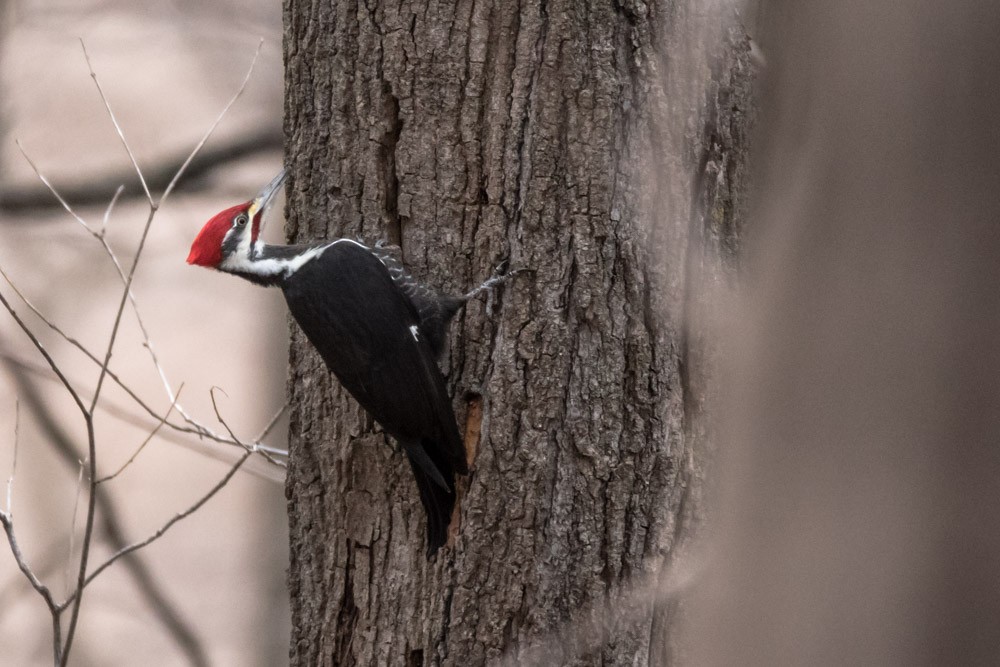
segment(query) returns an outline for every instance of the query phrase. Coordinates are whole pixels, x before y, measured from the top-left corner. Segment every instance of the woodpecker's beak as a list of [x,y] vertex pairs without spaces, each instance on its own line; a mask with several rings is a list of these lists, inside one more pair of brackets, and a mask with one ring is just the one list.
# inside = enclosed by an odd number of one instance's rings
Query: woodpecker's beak
[[263,224],[266,214],[277,198],[276,196],[282,189],[286,176],[286,172],[283,168],[261,191],[253,200],[247,214],[253,221],[259,213],[261,216],[261,223]]

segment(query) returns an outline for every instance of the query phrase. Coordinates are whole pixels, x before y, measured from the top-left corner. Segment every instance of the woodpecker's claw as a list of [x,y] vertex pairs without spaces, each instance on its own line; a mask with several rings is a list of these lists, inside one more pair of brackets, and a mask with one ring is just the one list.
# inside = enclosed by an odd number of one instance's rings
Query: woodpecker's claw
[[505,257],[495,268],[492,278],[500,279],[501,282],[505,281],[518,274],[525,273],[534,273],[536,269],[525,267],[521,267],[514,269],[510,269],[510,259]]
[[515,276],[522,273],[535,273],[534,269],[525,267],[521,267],[514,269],[510,269],[510,259],[506,258],[497,264],[491,277],[484,285],[494,281],[489,287],[490,289],[505,282]]
[[495,267],[491,277],[462,297],[465,302],[486,291],[487,295],[486,311],[488,317],[492,317],[493,313],[494,299],[494,292],[497,287],[501,285],[509,279],[519,273],[530,271],[530,269],[521,268],[509,270],[510,258],[505,258]]

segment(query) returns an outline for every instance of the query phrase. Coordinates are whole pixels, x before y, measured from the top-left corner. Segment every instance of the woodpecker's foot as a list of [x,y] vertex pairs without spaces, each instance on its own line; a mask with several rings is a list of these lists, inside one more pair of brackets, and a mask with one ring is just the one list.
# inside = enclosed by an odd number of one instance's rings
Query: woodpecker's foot
[[469,300],[476,297],[480,294],[486,292],[490,292],[505,281],[511,274],[507,272],[509,260],[505,258],[501,263],[496,266],[491,277],[475,288],[464,295],[463,300]]
[[530,271],[530,269],[520,268],[509,271],[509,258],[505,258],[495,267],[491,277],[469,292],[463,297],[463,301],[467,301],[478,296],[480,293],[487,293],[487,301],[486,306],[487,316],[493,316],[494,296],[495,289],[512,277],[523,272]]

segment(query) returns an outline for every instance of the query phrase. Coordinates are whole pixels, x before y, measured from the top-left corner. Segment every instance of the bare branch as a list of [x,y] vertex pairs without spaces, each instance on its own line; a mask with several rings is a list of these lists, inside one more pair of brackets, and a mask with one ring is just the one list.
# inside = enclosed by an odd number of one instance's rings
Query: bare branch
[[[139,553],[134,553],[122,559],[119,565],[131,575],[141,594],[169,633],[185,653],[193,667],[208,665],[204,648],[195,629],[188,624],[183,615],[161,590],[161,580],[153,574]],[[13,369],[18,395],[35,418],[41,432],[59,459],[67,466],[76,466],[80,462],[71,438],[63,428],[62,421],[41,401],[41,393],[36,384],[27,376],[28,369],[21,367]],[[129,544],[124,535],[115,502],[109,493],[97,494],[98,515],[105,538],[113,551],[123,548]],[[43,579],[47,570],[54,568],[53,559],[48,556],[41,564],[35,563],[33,568],[37,576]],[[58,548],[54,542],[40,552],[49,555],[55,554]],[[0,591],[0,600],[6,599],[4,591]]]
[[[222,393],[228,398],[228,395],[222,387],[214,386],[210,388],[210,397],[213,408],[217,418],[222,424],[233,440],[238,442],[238,440],[234,433],[222,418],[219,410],[215,396],[215,392],[218,391]],[[248,446],[244,445],[245,450],[251,448]]]
[[125,306],[131,292],[131,285],[147,239],[148,233],[156,213],[156,209],[151,207],[129,272],[125,282],[125,287],[117,309],[105,356],[90,407],[91,414],[98,400],[103,383],[108,371],[108,367],[121,322]]
[[[89,585],[95,578],[109,566],[122,557],[144,547],[158,539],[170,529],[174,524],[192,514],[201,507],[226,485],[252,453],[252,450],[246,450],[221,480],[215,485],[202,497],[187,509],[176,514],[160,528],[155,532],[146,538],[121,549],[115,553],[93,571],[83,582],[83,586]],[[63,606],[70,604],[78,596],[79,590],[64,601]]]
[[[239,88],[176,172],[156,205],[151,204],[152,209],[159,208],[174,188],[192,161],[199,153],[215,130],[235,103],[242,95],[251,77],[263,45],[263,40],[259,41],[247,72]],[[170,401],[175,402],[174,392],[160,363],[147,329],[140,314],[137,301],[130,289],[128,295],[143,338],[143,344],[147,349]],[[176,409],[189,424],[200,434],[218,440],[219,438],[209,429],[199,423],[186,412],[182,405],[177,404]],[[105,250],[115,265],[120,276],[127,287],[129,283],[116,256],[103,237],[103,228],[101,234],[95,234],[101,242]],[[116,128],[121,132],[116,123]]]
[[156,206],[134,154],[118,122],[102,87],[98,79],[93,67],[83,39],[80,38],[81,47],[90,73],[117,133],[128,154],[151,207],[155,210]]
[[126,281],[123,293],[118,305],[105,356],[89,408],[85,415],[88,437],[89,478],[90,484],[87,513],[82,545],[76,594],[66,635],[61,664],[65,667],[75,634],[86,575],[95,517],[97,487],[96,482],[97,454],[93,420],[93,416],[108,369],[110,360],[120,327],[122,317],[131,289],[131,284],[137,268],[157,209],[151,200],[149,213]]
[[[148,351],[169,400],[175,403],[175,393],[158,358],[150,336],[142,317],[134,294],[130,288],[130,281],[116,255],[107,242],[104,235],[108,217],[118,195],[113,198],[107,210],[101,231],[96,233],[85,220],[74,211],[60,194],[41,173],[22,147],[17,145],[37,176],[70,215],[98,240],[114,265],[123,283],[128,287],[128,297],[143,339],[143,345]],[[157,206],[161,205],[193,158],[198,154],[214,130],[244,91],[251,76],[263,44],[262,39],[258,45],[247,73],[241,85],[207,132],[178,170]],[[187,428],[168,422],[167,426],[175,430],[192,433],[220,443],[234,445],[234,441],[222,437],[187,413],[181,404],[177,403],[176,410],[192,428]],[[39,312],[19,291],[4,273],[5,278],[25,304],[51,328],[99,365],[100,361],[77,341],[61,330]],[[287,452],[278,448],[268,447],[257,442],[261,454],[272,464],[285,467],[284,463],[273,458],[275,456],[287,456]],[[153,417],[157,417],[156,413],[133,392],[122,383],[118,376],[107,370],[108,375],[145,410]]]
[[[81,352],[99,367],[102,362],[97,356],[57,325],[34,305],[20,290],[0,266],[0,275],[24,304],[48,327]],[[220,437],[210,429],[183,413],[178,404],[177,409],[191,426],[184,426],[169,421],[165,424],[175,431],[194,434],[223,444],[236,445],[235,441]],[[144,338],[144,345],[149,351],[155,367],[171,401],[174,402],[174,393],[157,358],[143,321],[140,316],[137,303],[133,298],[132,303],[138,324]],[[160,415],[142,399],[112,371],[108,369],[107,374],[130,398],[154,419],[159,419]],[[119,271],[123,282],[126,278],[116,257],[103,239],[99,239],[103,244]],[[265,448],[270,451],[281,452],[277,449]]]
[[[169,420],[164,424],[175,433],[181,435],[193,435],[220,444],[235,447],[241,446],[227,437],[208,432],[208,429],[199,424],[197,428],[176,423]],[[20,369],[48,380],[59,382],[49,368],[32,362],[5,351],[0,346],[0,359]],[[140,415],[104,401],[101,408],[113,416],[135,426],[146,428],[147,424]],[[145,402],[115,374],[109,370],[108,375],[154,422],[160,419],[161,415]],[[273,456],[287,457],[287,450],[260,443],[259,439],[253,444],[262,454],[267,453]],[[231,464],[231,459],[223,458],[216,450],[197,447],[196,451]],[[165,435],[160,437],[168,437],[173,443],[194,449],[194,444],[182,439]],[[96,364],[101,364],[97,358],[84,348],[80,348],[83,353]],[[270,463],[283,469],[287,467],[283,461],[268,459]],[[246,469],[257,475],[250,467]],[[268,479],[272,479],[270,475],[265,475]]]
[[[174,393],[153,347],[149,334],[139,310],[136,298],[130,287],[128,278],[117,256],[108,243],[105,234],[111,211],[122,190],[120,186],[106,209],[100,232],[95,232],[86,221],[73,210],[61,195],[39,170],[19,142],[19,149],[39,179],[62,205],[64,209],[98,241],[113,264],[124,285],[129,286],[128,297],[143,339],[143,344],[149,352],[155,368],[170,400],[174,401]],[[13,284],[7,275],[3,274],[4,279],[8,282],[22,300],[50,327],[100,365],[100,361],[80,344],[57,327],[40,313]],[[187,416],[182,407],[178,406],[178,410],[190,424],[194,422]],[[122,386],[117,376],[112,377]]]
[[[113,125],[128,155],[149,204],[149,211],[127,274],[105,238],[111,213],[124,188],[120,186],[106,209],[100,230],[96,231],[75,212],[41,173],[18,143],[20,150],[42,183],[63,207],[84,229],[98,240],[116,268],[124,287],[115,314],[102,361],[37,311],[3,271],[3,277],[26,305],[50,327],[101,367],[88,408],[35,335],[0,292],[0,301],[47,361],[49,366],[72,396],[83,415],[87,430],[87,459],[81,466],[70,534],[69,563],[73,561],[76,518],[83,481],[83,467],[88,467],[88,500],[75,589],[62,604],[55,604],[49,591],[26,564],[15,539],[12,516],[8,513],[0,513],[14,555],[25,575],[47,602],[53,617],[54,656],[58,665],[66,666],[79,619],[84,588],[101,572],[118,559],[158,539],[175,523],[196,511],[227,484],[251,454],[257,452],[276,465],[283,465],[261,449],[259,443],[249,446],[240,441],[222,418],[215,403],[213,387],[212,400],[217,416],[234,443],[244,449],[244,453],[216,486],[185,511],[177,514],[152,535],[144,540],[122,548],[88,575],[88,564],[94,531],[99,484],[114,478],[128,467],[164,425],[169,424],[169,416],[175,408],[194,426],[193,432],[203,436],[209,431],[189,418],[178,403],[179,392],[173,392],[155,352],[140,314],[137,301],[131,287],[157,212],[216,128],[247,86],[263,44],[263,39],[258,45],[246,76],[235,94],[171,179],[159,201],[154,200],[145,177],[97,76],[82,38],[80,42],[89,71]],[[170,407],[132,456],[113,474],[101,479],[97,478],[97,452],[94,417],[105,379],[111,377],[151,414],[156,415],[110,371],[110,363],[127,303],[131,303],[143,335],[143,344],[148,350],[171,402]],[[72,609],[64,640],[61,639],[60,614],[67,609]],[[280,416],[282,409],[269,423],[261,437],[269,431]],[[13,478],[8,482],[8,512]]]
[[[128,285],[128,279],[118,258],[108,243],[105,234],[111,211],[122,190],[120,186],[108,206],[105,213],[101,230],[97,232],[79,215],[73,210],[62,196],[40,171],[19,142],[17,144],[22,154],[36,175],[69,214],[89,233],[98,241],[112,262],[123,284]],[[139,327],[143,337],[143,344],[149,351],[155,367],[171,401],[173,400],[173,392],[152,346],[147,329],[139,311],[134,293],[129,288],[128,295]],[[59,329],[40,313],[17,289],[6,274],[3,274],[4,279],[8,282],[18,295],[46,324],[73,344],[99,364],[99,360],[83,348],[79,343]]]
[[[212,134],[231,108],[244,92],[253,72],[264,41],[260,40],[254,54],[247,72],[240,86],[236,92],[178,170],[168,185],[158,205],[161,205],[174,188],[192,160],[196,157]],[[130,299],[144,339],[144,345],[148,350],[170,400],[175,403],[175,397],[165,373],[157,357],[150,338],[139,314],[138,306],[134,297],[130,294]],[[198,422],[189,415],[179,403],[175,408],[198,434],[220,442],[228,442],[218,437],[212,430]],[[268,456],[268,451],[262,451],[266,459],[278,465],[284,465]],[[105,246],[109,254],[113,256],[111,250]],[[272,450],[277,452],[282,450]]]
[[66,635],[61,664],[65,667],[75,633],[86,575],[95,516],[97,486],[96,485],[96,443],[94,431],[93,416],[105,378],[108,372],[108,367],[133,279],[144,248],[148,233],[157,210],[155,204],[151,203],[149,213],[126,281],[124,290],[117,309],[106,352],[89,410],[85,414],[88,437],[89,478],[90,484],[86,522],[83,537],[76,595]]
[[111,357],[120,327],[122,317],[131,289],[131,284],[140,260],[157,208],[151,203],[149,212],[117,309],[108,344],[89,409],[85,414],[88,437],[88,452],[90,485],[86,521],[83,537],[76,595],[66,635],[61,664],[65,667],[76,629],[86,574],[95,516],[97,486],[96,481],[97,454],[93,420],[93,416],[108,369]]
[[[115,472],[96,481],[98,485],[113,479],[123,472],[136,458],[145,447],[157,434],[167,421],[177,402],[177,398],[175,398],[164,415],[157,424],[127,461],[120,466]],[[177,394],[178,399],[183,387],[183,383],[179,388]]]

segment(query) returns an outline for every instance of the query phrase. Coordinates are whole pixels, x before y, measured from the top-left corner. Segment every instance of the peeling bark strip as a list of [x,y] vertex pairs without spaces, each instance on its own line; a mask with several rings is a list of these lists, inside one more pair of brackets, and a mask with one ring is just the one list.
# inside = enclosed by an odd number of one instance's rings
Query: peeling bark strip
[[[291,535],[292,664],[474,665],[527,654],[528,647],[558,634],[576,609],[600,602],[673,549],[688,523],[702,464],[700,410],[686,409],[679,365],[693,378],[704,368],[697,337],[681,342],[681,320],[720,249],[739,237],[744,148],[738,140],[748,121],[750,69],[741,31],[725,29],[733,12],[701,2],[637,2],[633,0],[458,0],[452,3],[423,0],[285,0],[286,118],[290,179],[288,236],[291,241],[346,235],[401,243],[408,266],[429,283],[456,294],[486,277],[503,258],[535,272],[520,274],[500,290],[492,319],[481,302],[472,303],[451,328],[451,348],[442,362],[475,467],[462,482],[458,537],[430,563],[423,555],[424,516],[404,459],[333,379],[294,325],[290,352],[291,458],[287,490]],[[646,603],[641,622],[619,629],[594,647],[555,646],[545,654],[572,664],[660,664],[674,651],[672,608]],[[701,198],[691,193],[707,135],[715,136],[712,181]],[[690,223],[691,201],[705,203],[699,226]],[[701,394],[686,399],[694,407],[704,403]],[[689,394],[703,386],[689,379]]]
[[466,400],[466,420],[464,442],[467,455],[467,461],[471,470],[474,465],[482,431],[483,407],[483,401],[481,396],[474,394]]

